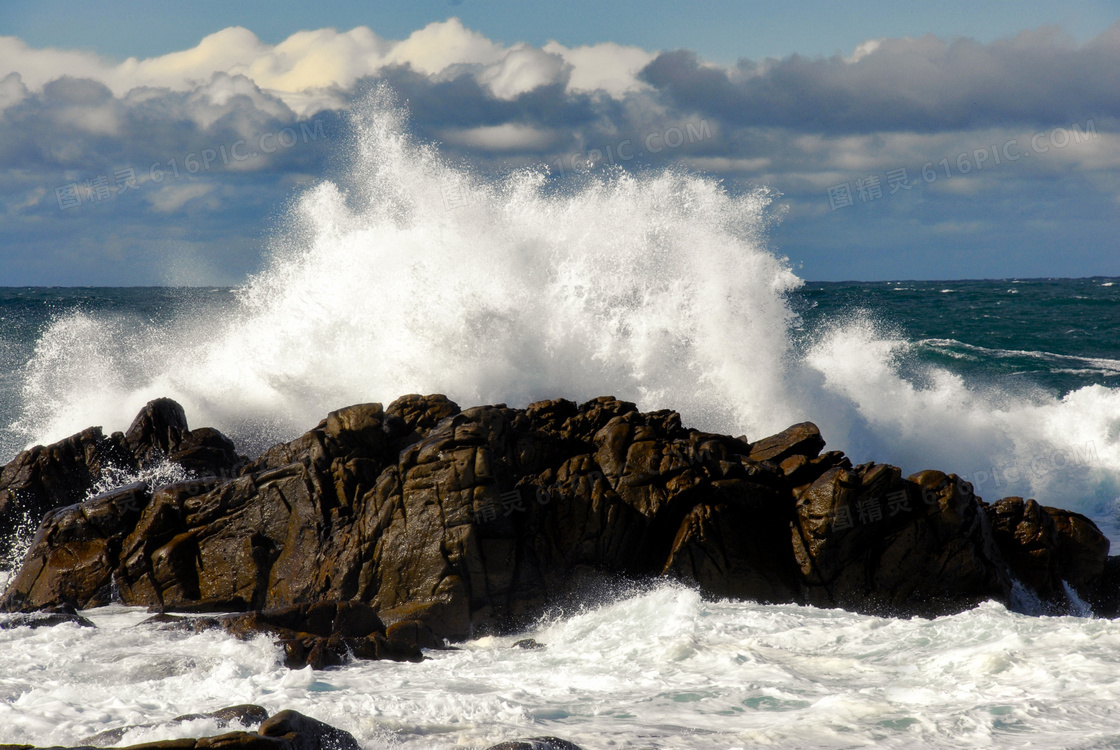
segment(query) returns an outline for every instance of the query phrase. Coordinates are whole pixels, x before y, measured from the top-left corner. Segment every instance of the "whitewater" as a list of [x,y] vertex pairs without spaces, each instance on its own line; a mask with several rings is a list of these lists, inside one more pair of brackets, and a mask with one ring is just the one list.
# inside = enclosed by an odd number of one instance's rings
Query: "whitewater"
[[[1059,393],[1024,382],[1012,387],[914,357],[930,349],[951,359],[976,354],[956,341],[909,339],[888,321],[855,309],[808,324],[793,299],[804,284],[768,242],[768,228],[781,217],[776,194],[764,189],[738,194],[710,177],[671,169],[641,172],[601,169],[556,180],[541,167],[493,179],[409,135],[407,113],[384,88],[353,111],[347,173],[295,195],[270,243],[265,268],[220,305],[186,306],[169,319],[83,310],[60,312],[36,335],[32,355],[6,376],[15,418],[0,431],[3,461],[28,445],[52,442],[93,424],[120,431],[149,399],[169,395],[184,406],[192,427],[216,426],[249,454],[307,431],[330,411],[352,403],[392,400],[405,393],[444,393],[464,406],[615,395],[648,410],[674,408],[687,426],[756,439],[807,419],[818,424],[831,449],[916,471],[932,467],[963,474],[987,500],[1018,494],[1088,514],[1114,539],[1120,538],[1120,392],[1099,382]],[[117,606],[86,613],[99,628],[0,629],[0,742],[68,746],[104,729],[146,723],[123,738],[128,743],[217,732],[208,719],[167,726],[171,717],[252,701],[274,711],[291,707],[354,733],[367,749],[480,747],[513,737],[552,734],[595,748],[900,747],[1120,747],[1120,713],[1115,712],[1120,622],[1090,618],[1025,616],[992,604],[938,620],[891,620],[807,607],[702,600],[696,592],[666,583],[550,617],[521,635],[472,641],[455,650],[429,652],[425,663],[357,662],[335,670],[286,670],[279,649],[265,638],[245,642],[215,632],[187,635],[137,625],[148,613]],[[1062,369],[1103,366],[1100,359],[1055,358]],[[546,645],[537,651],[512,647],[525,636]]]
[[405,393],[444,393],[464,406],[498,402],[521,407],[537,399],[566,397],[580,402],[604,394],[635,401],[642,410],[672,408],[692,427],[756,439],[803,420],[816,421],[829,444],[859,461],[891,462],[910,472],[931,468],[992,476],[1004,467],[1044,466],[1063,470],[1013,472],[996,490],[1082,511],[1110,528],[1116,525],[1120,480],[1120,392],[1093,385],[1064,395],[996,389],[936,366],[904,374],[898,365],[913,346],[883,322],[853,313],[802,332],[788,296],[802,285],[787,260],[767,248],[767,229],[780,216],[767,189],[733,195],[716,179],[669,169],[641,173],[601,170],[557,182],[543,169],[523,169],[498,180],[442,158],[437,147],[409,136],[407,113],[383,87],[352,113],[353,134],[344,148],[351,166],[342,179],[322,182],[296,196],[272,238],[266,268],[237,291],[237,304],[219,313],[206,309],[157,326],[78,312],[60,316],[39,336],[34,355],[19,374],[19,416],[3,435],[6,459],[29,444],[52,442],[93,424],[121,430],[148,400],[166,395],[182,403],[193,426],[216,426],[249,453],[301,434],[339,406],[368,401],[388,402]]
[[[265,638],[244,642],[212,631],[189,636],[136,625],[149,613],[116,606],[90,612],[99,629],[64,625],[49,629],[0,631],[0,742],[73,745],[101,730],[133,724],[155,725],[127,732],[122,744],[219,733],[211,719],[167,725],[172,717],[252,701],[274,712],[290,707],[352,732],[368,750],[478,748],[516,737],[558,735],[587,748],[704,748],[999,747],[1096,748],[1120,746],[1119,682],[1120,623],[1101,619],[1030,617],[988,603],[964,614],[932,620],[892,620],[797,606],[703,601],[696,591],[664,584],[601,606],[556,616],[517,636],[475,640],[454,651],[429,651],[424,663],[359,662],[334,670],[287,670],[277,647]],[[532,637],[545,647],[530,651],[513,646],[522,637]]]

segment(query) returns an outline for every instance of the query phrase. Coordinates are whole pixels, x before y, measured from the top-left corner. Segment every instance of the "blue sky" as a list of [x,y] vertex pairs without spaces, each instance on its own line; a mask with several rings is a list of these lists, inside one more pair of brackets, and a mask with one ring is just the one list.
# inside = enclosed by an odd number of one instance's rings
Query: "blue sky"
[[308,185],[335,175],[345,160],[348,114],[369,87],[386,80],[408,100],[417,136],[440,143],[447,155],[486,170],[546,163],[598,169],[623,142],[639,153],[622,168],[680,167],[712,174],[734,192],[765,185],[779,191],[784,218],[771,231],[771,243],[808,280],[1120,275],[1120,5],[1114,2],[781,3],[463,2],[300,3],[288,2],[103,3],[63,0],[47,5],[17,2],[0,5],[0,203],[3,285],[231,284],[256,270],[291,198]]

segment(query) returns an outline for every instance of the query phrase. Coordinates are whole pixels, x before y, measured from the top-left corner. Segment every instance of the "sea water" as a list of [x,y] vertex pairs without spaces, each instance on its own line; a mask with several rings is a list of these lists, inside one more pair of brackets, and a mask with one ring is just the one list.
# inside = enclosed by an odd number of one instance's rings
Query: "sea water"
[[[1117,539],[1120,455],[1120,284],[1111,279],[805,283],[767,242],[776,196],[764,190],[735,194],[713,179],[681,171],[595,171],[561,180],[529,168],[497,180],[443,160],[435,147],[410,138],[405,114],[383,90],[354,113],[349,173],[299,193],[273,239],[264,269],[238,289],[0,289],[0,460],[95,424],[119,431],[149,399],[167,395],[183,403],[192,426],[217,426],[249,454],[307,431],[329,411],[359,401],[389,401],[405,393],[445,393],[462,405],[615,395],[646,409],[676,408],[688,426],[757,438],[808,418],[818,424],[832,449],[916,471],[933,467],[962,474],[986,500],[1017,494],[1086,513]],[[938,620],[888,620],[814,608],[703,601],[695,592],[665,584],[543,621],[527,634],[547,646],[531,652],[511,647],[515,638],[482,639],[416,664],[358,663],[330,671],[286,670],[268,639],[242,642],[220,634],[183,635],[134,626],[147,614],[118,607],[87,613],[100,627],[0,630],[0,742],[70,745],[98,731],[246,702],[300,710],[353,732],[368,747],[479,747],[516,736],[556,734],[593,748],[938,746],[1110,747],[1120,745],[1120,714],[1114,711],[1120,625],[1099,619],[1027,617],[992,604]],[[133,730],[126,742],[218,732],[207,720]]]

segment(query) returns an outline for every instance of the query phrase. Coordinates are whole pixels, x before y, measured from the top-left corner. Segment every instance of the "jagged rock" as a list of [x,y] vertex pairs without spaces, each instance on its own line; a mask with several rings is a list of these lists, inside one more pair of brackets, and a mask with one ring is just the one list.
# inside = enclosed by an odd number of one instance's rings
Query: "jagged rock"
[[762,439],[751,445],[749,456],[754,461],[764,461],[779,464],[794,456],[802,456],[808,459],[816,458],[826,444],[816,425],[810,422],[804,422],[792,426],[773,436]]
[[17,530],[26,525],[37,526],[49,511],[85,500],[99,483],[115,475],[132,474],[167,459],[201,476],[233,477],[245,460],[237,454],[232,442],[212,427],[189,431],[182,407],[170,399],[157,399],[147,404],[126,432],[105,436],[100,427],[93,427],[50,446],[37,446],[21,453],[0,472],[0,560],[9,554]]
[[15,533],[28,523],[34,528],[49,510],[78,502],[86,496],[110,465],[128,464],[132,457],[118,441],[105,437],[100,428],[90,428],[50,446],[37,446],[21,453],[0,471],[0,556],[6,556],[11,548]]
[[54,510],[46,515],[19,571],[11,580],[3,600],[7,611],[41,609],[54,606],[71,606],[82,610],[113,602],[112,573],[118,561],[119,541],[135,523],[148,499],[146,484],[139,482],[81,503]]
[[1091,521],[1082,515],[1068,511],[1039,505],[1035,500],[1010,497],[1002,499],[986,508],[996,542],[1009,565],[1011,575],[1032,589],[1046,605],[1062,612],[1069,603],[1064,584],[1068,584],[1082,598],[1092,600],[1099,588],[1108,558],[1109,542]]
[[[161,611],[251,611],[241,622],[279,635],[293,664],[330,665],[348,654],[414,659],[421,649],[485,633],[514,631],[590,580],[668,575],[695,582],[707,595],[812,604],[894,615],[933,615],[962,610],[990,597],[1010,603],[1014,578],[1049,594],[1067,582],[1088,602],[1115,602],[1104,589],[1120,575],[1106,565],[1107,541],[1085,517],[1052,509],[1016,515],[1012,502],[987,506],[958,477],[931,470],[904,479],[899,468],[870,462],[856,467],[838,451],[826,452],[817,426],[806,422],[755,442],[685,428],[674,411],[642,413],[632,404],[606,396],[580,405],[564,400],[541,401],[519,410],[500,405],[461,409],[443,396],[406,395],[388,406],[361,404],[334,411],[304,436],[269,449],[234,477],[224,476],[161,487],[121,490],[47,517],[25,564],[0,602],[5,610],[32,610],[68,602],[86,608],[114,597]],[[273,612],[318,602],[368,603],[381,625],[371,634],[352,636],[269,620]],[[154,402],[130,431],[130,445],[177,451],[186,443],[185,420],[170,402]]]
[[904,481],[898,468],[879,464],[865,464],[850,471],[839,467],[828,470],[799,496],[792,543],[806,587],[808,603],[886,615],[919,614],[929,616],[960,611],[989,598],[1009,601],[1011,586],[1005,564],[992,541],[987,517],[968,484],[955,476],[927,470]]
[[152,462],[168,455],[177,448],[188,428],[185,412],[177,402],[167,398],[161,398],[149,402],[136,417],[124,435],[124,443],[138,462]]

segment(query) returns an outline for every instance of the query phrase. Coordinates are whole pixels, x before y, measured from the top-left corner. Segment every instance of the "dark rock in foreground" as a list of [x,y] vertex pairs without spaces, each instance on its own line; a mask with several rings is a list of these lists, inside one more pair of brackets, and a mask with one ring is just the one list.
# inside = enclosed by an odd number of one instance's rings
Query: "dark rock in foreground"
[[0,619],[0,630],[4,630],[22,627],[33,629],[44,627],[51,627],[63,624],[72,624],[82,627],[96,627],[93,622],[81,615],[71,606],[62,606],[46,608],[39,611],[27,613],[18,613]]
[[[218,727],[224,729],[236,722],[243,726],[258,725],[269,718],[266,710],[262,707],[252,704],[242,704],[207,713],[197,713],[178,716],[163,724],[177,724],[193,720],[209,718],[215,719]],[[149,724],[121,727],[100,732],[81,741],[81,746],[109,747],[117,745],[127,732],[134,729],[154,727],[160,724]]]
[[[165,740],[121,747],[121,750],[361,750],[361,746],[350,733],[291,710],[282,711],[270,717],[264,708],[250,704],[227,707],[207,714],[191,714],[177,717],[164,724],[173,724],[204,718],[216,719],[219,727],[224,728],[235,722],[244,726],[259,724],[257,732],[238,731],[202,738]],[[0,744],[0,750],[93,750],[116,745],[129,730],[159,726],[154,724],[113,729],[85,739],[82,744],[73,748],[38,748],[28,745]],[[555,737],[540,737],[506,742],[492,746],[487,750],[582,750],[577,745]]]
[[538,737],[529,739],[504,742],[487,749],[489,750],[582,750],[577,745],[555,737]]
[[[286,710],[264,719],[256,733],[242,731],[195,739],[175,739],[128,746],[122,750],[360,750],[360,746],[351,734],[294,711]],[[265,711],[257,706],[237,706],[205,716],[225,717],[231,720],[261,721],[260,715]],[[0,745],[0,750],[35,750],[31,745]],[[198,716],[187,716],[176,720],[187,720]],[[99,745],[79,746],[91,749]]]
[[[641,413],[630,403],[602,397],[579,406],[564,400],[538,402],[524,409],[481,405],[464,411],[444,397],[411,395],[389,405],[365,404],[334,411],[311,432],[268,450],[233,478],[219,476],[155,488],[135,484],[47,513],[22,567],[0,602],[6,611],[29,611],[66,604],[83,608],[119,601],[163,611],[252,611],[248,621],[284,639],[292,663],[330,664],[343,653],[411,658],[411,649],[525,626],[549,604],[600,578],[668,576],[693,582],[709,595],[772,602],[794,602],[892,616],[953,614],[990,598],[1011,605],[1022,586],[1034,591],[1048,612],[1077,611],[1082,599],[1104,614],[1114,611],[1120,568],[1107,557],[1108,541],[1087,517],[1015,498],[985,504],[960,477],[932,470],[906,477],[894,466],[872,463],[855,466],[838,451],[826,452],[818,429],[808,422],[756,442],[684,428],[674,411]],[[163,450],[182,457],[186,424],[166,399],[149,405],[121,443],[150,462]],[[337,613],[346,601],[364,603],[377,623],[362,636],[289,626],[263,612],[327,602]],[[72,475],[93,474],[100,455],[70,452]],[[46,508],[73,497],[41,487]],[[90,431],[33,454],[57,455]],[[4,471],[5,478],[29,461],[25,453]],[[375,647],[354,649],[347,637],[371,641]]]

